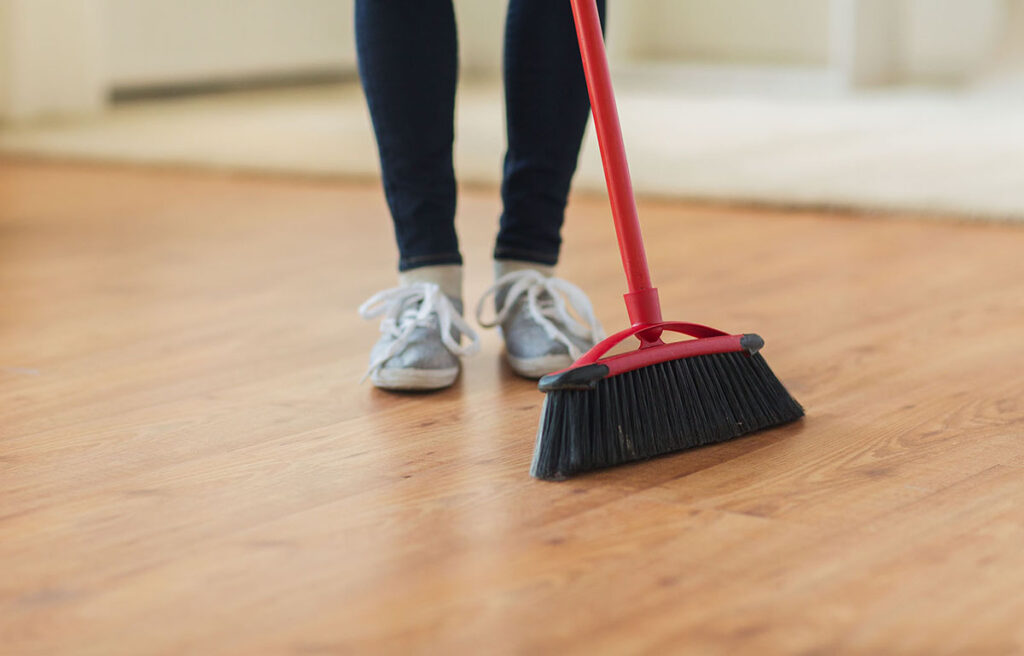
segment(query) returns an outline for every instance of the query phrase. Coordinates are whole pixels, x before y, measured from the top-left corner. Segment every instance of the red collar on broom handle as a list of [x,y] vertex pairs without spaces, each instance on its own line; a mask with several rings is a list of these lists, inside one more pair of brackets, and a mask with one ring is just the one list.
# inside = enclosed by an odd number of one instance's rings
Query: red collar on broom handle
[[[610,376],[670,360],[701,355],[741,351],[756,352],[764,343],[758,335],[733,335],[699,324],[663,321],[657,290],[651,281],[610,75],[596,0],[571,0],[572,7],[618,242],[628,288],[624,298],[631,326],[605,339],[585,354],[566,372],[597,363],[607,368],[600,377]],[[634,335],[642,342],[636,351],[602,358],[613,346]],[[662,331],[678,332],[697,339],[666,344],[661,338]],[[541,388],[567,383],[562,372],[556,372],[541,380]]]

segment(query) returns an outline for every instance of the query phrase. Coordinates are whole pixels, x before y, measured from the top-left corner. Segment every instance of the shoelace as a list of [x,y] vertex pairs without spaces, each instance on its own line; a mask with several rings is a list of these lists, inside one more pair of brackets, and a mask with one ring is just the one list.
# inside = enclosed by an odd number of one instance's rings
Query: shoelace
[[[374,295],[357,309],[361,317],[368,320],[386,314],[380,325],[381,333],[395,338],[385,351],[372,362],[360,382],[364,381],[387,361],[406,347],[416,327],[433,327],[432,316],[436,315],[441,339],[445,347],[453,354],[459,356],[471,355],[479,351],[480,341],[478,336],[436,284],[423,282],[382,291]],[[464,347],[451,336],[452,326],[469,338],[469,343]]]
[[[498,279],[482,296],[476,308],[476,317],[481,326],[490,328],[501,323],[506,319],[514,304],[520,296],[526,296],[526,306],[531,318],[539,324],[550,338],[565,345],[574,360],[583,354],[565,332],[556,325],[556,320],[575,336],[597,342],[604,338],[604,332],[594,313],[591,303],[585,293],[579,288],[565,280],[553,277],[547,277],[535,270],[526,269],[509,273]],[[487,322],[483,317],[485,299],[507,286],[508,288],[502,307],[497,309],[495,317]],[[567,311],[570,306],[586,323],[580,323]]]

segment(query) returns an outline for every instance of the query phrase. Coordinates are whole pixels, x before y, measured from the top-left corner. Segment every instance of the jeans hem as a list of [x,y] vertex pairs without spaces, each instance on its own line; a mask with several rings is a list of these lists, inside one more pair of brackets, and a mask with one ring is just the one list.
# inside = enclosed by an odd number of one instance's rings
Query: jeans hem
[[520,260],[548,266],[553,266],[557,264],[558,260],[558,253],[554,253],[504,247],[499,246],[494,249],[493,258],[496,260]]
[[399,265],[399,272],[404,272],[409,270],[427,266],[446,265],[459,265],[463,264],[462,256],[457,252],[452,253],[448,253],[416,256],[400,258]]

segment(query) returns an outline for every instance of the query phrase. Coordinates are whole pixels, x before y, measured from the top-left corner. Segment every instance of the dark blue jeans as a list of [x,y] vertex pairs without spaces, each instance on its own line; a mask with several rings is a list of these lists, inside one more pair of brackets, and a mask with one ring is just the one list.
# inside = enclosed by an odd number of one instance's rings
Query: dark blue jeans
[[[456,23],[451,0],[355,0],[355,20],[359,70],[378,143],[384,189],[394,224],[402,271],[422,266],[462,263],[455,230],[456,186],[452,159],[454,108],[458,63]],[[558,260],[565,205],[590,109],[569,0],[509,0],[505,34],[504,73],[508,145],[501,189],[503,209],[493,257],[553,264]],[[597,0],[603,19],[605,0]]]

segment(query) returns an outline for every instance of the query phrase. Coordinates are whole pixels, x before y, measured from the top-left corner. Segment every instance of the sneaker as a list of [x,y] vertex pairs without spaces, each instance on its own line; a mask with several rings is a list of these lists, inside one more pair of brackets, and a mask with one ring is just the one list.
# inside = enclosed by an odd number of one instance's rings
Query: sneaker
[[[435,283],[419,282],[383,291],[368,299],[358,310],[364,320],[384,315],[380,328],[382,335],[371,351],[369,367],[361,382],[369,378],[376,387],[391,390],[435,390],[451,386],[458,376],[460,369],[459,357],[472,355],[479,350],[479,338],[462,317],[462,301],[446,296]],[[460,343],[464,334],[470,342],[464,346]]]
[[[477,319],[482,327],[498,326],[505,343],[507,361],[513,370],[521,376],[533,379],[567,367],[604,337],[603,329],[595,316],[590,301],[582,290],[565,280],[545,275],[535,269],[522,269],[502,275],[481,299],[476,309]],[[495,298],[495,317],[488,322],[483,317],[485,301],[492,293]],[[570,315],[570,308],[582,321]]]

